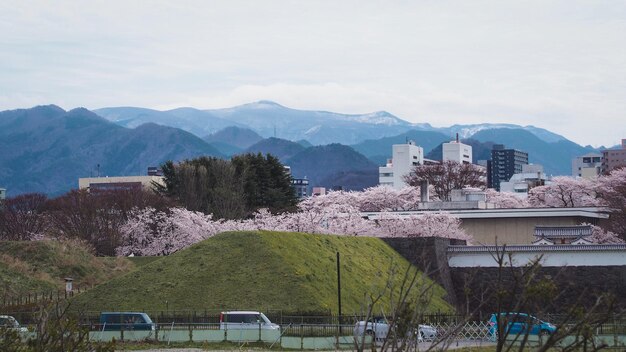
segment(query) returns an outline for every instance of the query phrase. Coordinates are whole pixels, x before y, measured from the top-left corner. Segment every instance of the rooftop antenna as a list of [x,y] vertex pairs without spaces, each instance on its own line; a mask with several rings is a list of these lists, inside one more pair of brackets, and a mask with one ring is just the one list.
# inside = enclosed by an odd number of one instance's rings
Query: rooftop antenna
[[100,177],[100,164],[97,164],[97,177]]
[[456,136],[456,141],[458,144],[459,140],[459,135],[457,131]]

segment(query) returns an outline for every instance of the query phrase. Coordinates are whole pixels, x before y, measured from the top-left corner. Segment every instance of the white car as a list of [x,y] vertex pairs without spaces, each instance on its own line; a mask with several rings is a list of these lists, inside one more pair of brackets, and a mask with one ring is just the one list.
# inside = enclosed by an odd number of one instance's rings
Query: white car
[[11,316],[4,315],[0,315],[0,328],[9,329],[17,331],[21,333],[27,333],[28,329],[25,327],[20,326],[19,322],[13,317]]
[[269,330],[279,330],[280,326],[271,322],[263,313],[256,311],[229,311],[220,313],[220,330],[249,330],[253,329],[258,330],[258,329]]
[[[358,337],[364,334],[372,336],[375,340],[382,340],[387,337],[389,330],[389,324],[385,318],[374,318],[367,322],[363,321],[358,321],[355,325],[354,332],[354,336]],[[418,324],[417,335],[418,341],[433,340],[437,337],[437,330],[435,327],[428,325]]]

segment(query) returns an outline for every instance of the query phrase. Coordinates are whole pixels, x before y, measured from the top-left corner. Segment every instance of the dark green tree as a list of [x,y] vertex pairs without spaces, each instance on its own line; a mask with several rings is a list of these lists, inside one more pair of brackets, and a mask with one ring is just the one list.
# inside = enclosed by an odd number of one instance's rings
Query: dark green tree
[[291,185],[291,178],[287,171],[277,158],[269,154],[263,155],[259,153],[257,154],[245,154],[236,156],[232,158],[232,162],[235,168],[236,173],[241,179],[246,197],[246,205],[249,211],[253,211],[260,208],[267,208],[273,212],[277,212],[290,211],[294,210],[297,203],[297,198],[294,190]]
[[246,214],[245,199],[241,182],[232,164],[228,161],[212,157],[201,157],[196,159],[186,160],[177,164],[169,161],[162,165],[165,185],[155,185],[158,192],[173,199],[181,205],[190,210],[211,213],[217,218],[233,219],[242,217]]
[[156,185],[158,192],[169,197],[190,210],[211,213],[217,218],[235,219],[245,217],[260,208],[268,208],[274,212],[279,212],[293,210],[298,201],[292,188],[290,176],[282,164],[274,156],[258,154],[245,154],[234,157],[231,161],[210,157],[202,157],[181,162],[177,164],[169,161],[162,165],[166,185]]

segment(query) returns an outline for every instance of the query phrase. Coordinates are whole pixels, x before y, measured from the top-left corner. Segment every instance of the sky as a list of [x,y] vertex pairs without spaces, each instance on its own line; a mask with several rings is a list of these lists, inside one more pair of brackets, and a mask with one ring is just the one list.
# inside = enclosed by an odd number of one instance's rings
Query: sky
[[385,110],[405,120],[440,127],[456,124],[489,123],[511,123],[543,127],[583,145],[613,146],[626,136],[626,1],[416,1],[184,1],[129,0],[83,1],[21,1],[0,0],[0,111],[52,103],[67,109],[83,106],[89,109],[117,106],[137,106],[163,110],[177,107],[224,108],[260,100],[271,100],[292,108],[351,113],[364,113]]

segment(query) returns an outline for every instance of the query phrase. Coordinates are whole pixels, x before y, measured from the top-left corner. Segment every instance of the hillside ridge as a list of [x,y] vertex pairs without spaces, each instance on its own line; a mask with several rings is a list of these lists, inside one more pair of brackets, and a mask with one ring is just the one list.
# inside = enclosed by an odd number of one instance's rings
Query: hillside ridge
[[[387,285],[388,271],[392,266],[403,272],[411,264],[380,239],[371,237],[357,237],[259,231],[223,233],[168,256],[162,258],[77,296],[74,300],[75,306],[88,311],[111,310],[162,310],[167,308],[175,310],[228,309],[282,310],[296,312],[324,312],[337,310],[336,253],[341,253],[342,273],[342,303],[344,312],[356,312],[363,308],[363,296],[369,292],[376,293]],[[443,299],[445,292],[441,287],[435,285],[431,310],[450,311],[450,307]],[[382,301],[383,306],[390,301],[387,295]],[[393,277],[394,287],[399,287],[399,282]]]

